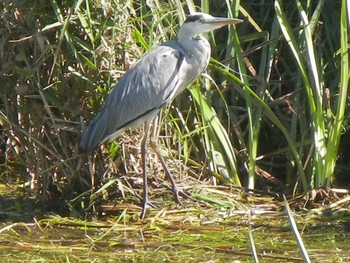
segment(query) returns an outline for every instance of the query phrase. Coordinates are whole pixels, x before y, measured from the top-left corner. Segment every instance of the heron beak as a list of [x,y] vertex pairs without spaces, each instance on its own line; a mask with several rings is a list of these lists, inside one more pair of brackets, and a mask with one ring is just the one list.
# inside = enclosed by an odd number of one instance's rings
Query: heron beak
[[207,21],[208,24],[215,25],[219,27],[219,26],[223,26],[226,25],[242,23],[244,21],[240,19],[223,18],[219,17],[214,17],[214,18]]

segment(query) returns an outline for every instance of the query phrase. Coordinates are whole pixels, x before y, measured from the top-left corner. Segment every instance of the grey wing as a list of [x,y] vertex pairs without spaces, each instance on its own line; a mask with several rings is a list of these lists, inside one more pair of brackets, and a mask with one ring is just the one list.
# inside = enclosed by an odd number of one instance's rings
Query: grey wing
[[85,131],[80,142],[80,148],[87,151],[92,150],[101,143],[107,140],[111,140],[120,135],[126,128],[139,126],[144,122],[153,119],[163,106],[169,102],[176,93],[177,89],[182,85],[181,81],[186,67],[185,63],[185,54],[179,48],[175,48],[168,44],[159,46],[147,53],[138,61],[134,67],[127,71],[110,93],[107,98],[104,106]]

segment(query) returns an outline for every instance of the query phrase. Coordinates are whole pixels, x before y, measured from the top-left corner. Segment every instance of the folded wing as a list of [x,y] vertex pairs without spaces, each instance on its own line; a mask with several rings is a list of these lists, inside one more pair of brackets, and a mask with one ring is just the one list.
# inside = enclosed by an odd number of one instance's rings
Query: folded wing
[[168,42],[155,48],[145,55],[128,71],[123,76],[108,96],[102,109],[84,132],[80,144],[80,149],[87,151],[92,150],[104,141],[111,140],[118,136],[127,128],[136,128],[146,121],[152,120],[160,110],[164,106],[173,99],[179,88],[189,83],[183,83],[186,72],[186,54],[178,42]]

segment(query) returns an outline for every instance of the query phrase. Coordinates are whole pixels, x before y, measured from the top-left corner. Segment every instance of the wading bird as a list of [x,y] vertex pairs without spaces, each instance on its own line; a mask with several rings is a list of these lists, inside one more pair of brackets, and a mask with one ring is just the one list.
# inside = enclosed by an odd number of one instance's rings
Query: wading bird
[[[194,13],[188,17],[179,30],[178,41],[171,41],[163,43],[144,55],[135,65],[124,74],[108,96],[102,109],[83,133],[80,143],[80,148],[85,151],[91,151],[104,142],[113,140],[120,135],[128,128],[136,128],[145,123],[145,133],[141,148],[143,175],[143,197],[141,218],[144,218],[148,204],[146,160],[146,147],[150,124],[164,106],[168,104],[207,68],[211,53],[210,43],[198,34],[209,32],[226,25],[241,23],[240,19],[219,18],[203,13]],[[179,203],[179,192],[174,181],[163,160],[155,143],[150,142],[158,156],[171,183],[175,201]]]

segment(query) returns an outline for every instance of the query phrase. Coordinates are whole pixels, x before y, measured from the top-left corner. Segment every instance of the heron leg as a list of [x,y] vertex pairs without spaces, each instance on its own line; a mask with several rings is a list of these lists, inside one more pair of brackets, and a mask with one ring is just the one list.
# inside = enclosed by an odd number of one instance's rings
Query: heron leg
[[142,142],[141,149],[142,166],[143,172],[143,195],[142,206],[141,219],[144,219],[146,212],[148,204],[148,199],[147,174],[146,163],[147,145],[147,141],[149,133],[150,122],[148,120],[145,125],[145,134]]
[[181,203],[179,199],[179,191],[173,178],[159,150],[158,145],[158,140],[157,142],[158,136],[157,127],[159,116],[158,114],[154,121],[154,125],[152,134],[150,140],[150,141],[152,147],[155,151],[157,155],[157,156],[161,163],[167,177],[171,184],[175,202],[179,204]]
[[171,184],[175,202],[179,204],[181,204],[179,197],[179,191],[175,182],[160,152],[158,146],[157,141],[152,138],[150,139],[152,147],[155,151],[157,155],[157,156],[161,163],[167,177]]

